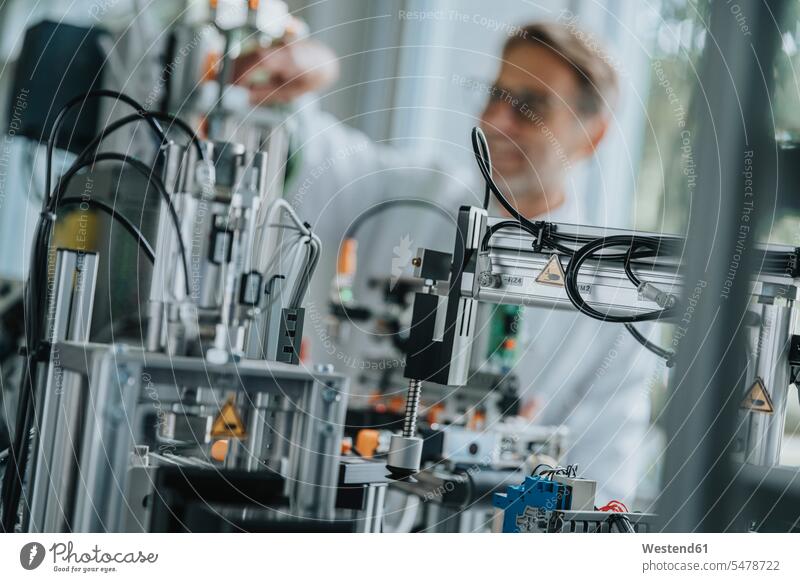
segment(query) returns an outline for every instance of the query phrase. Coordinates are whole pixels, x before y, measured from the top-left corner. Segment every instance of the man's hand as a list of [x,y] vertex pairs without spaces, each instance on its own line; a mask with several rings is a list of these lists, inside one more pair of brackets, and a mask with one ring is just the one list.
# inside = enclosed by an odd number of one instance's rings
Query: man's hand
[[257,105],[288,102],[308,92],[321,90],[335,82],[339,73],[339,65],[335,54],[324,44],[309,40],[301,40],[252,52],[242,56],[235,61],[233,74],[235,83],[249,88],[251,103]]

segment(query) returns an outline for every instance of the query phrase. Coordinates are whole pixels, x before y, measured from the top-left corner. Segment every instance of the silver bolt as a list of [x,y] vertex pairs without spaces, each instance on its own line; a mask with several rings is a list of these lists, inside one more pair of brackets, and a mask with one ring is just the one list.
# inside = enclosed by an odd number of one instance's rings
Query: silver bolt
[[497,276],[488,271],[480,272],[479,279],[479,283],[481,287],[485,287],[498,288],[501,286],[501,282],[500,277]]
[[315,367],[315,372],[319,374],[332,374],[334,371],[334,366],[331,364],[317,364]]
[[341,398],[339,394],[335,389],[328,385],[324,388],[322,392],[322,396],[324,401],[330,403],[337,401]]

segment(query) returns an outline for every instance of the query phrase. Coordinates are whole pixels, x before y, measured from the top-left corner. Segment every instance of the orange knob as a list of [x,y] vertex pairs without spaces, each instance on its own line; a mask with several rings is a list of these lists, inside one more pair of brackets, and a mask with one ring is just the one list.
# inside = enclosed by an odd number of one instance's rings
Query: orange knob
[[357,242],[355,239],[349,238],[343,241],[341,246],[337,264],[337,274],[342,275],[349,275],[351,276],[355,274],[357,263]]
[[379,431],[372,429],[361,429],[357,435],[355,449],[363,458],[372,458],[377,450],[379,441]]

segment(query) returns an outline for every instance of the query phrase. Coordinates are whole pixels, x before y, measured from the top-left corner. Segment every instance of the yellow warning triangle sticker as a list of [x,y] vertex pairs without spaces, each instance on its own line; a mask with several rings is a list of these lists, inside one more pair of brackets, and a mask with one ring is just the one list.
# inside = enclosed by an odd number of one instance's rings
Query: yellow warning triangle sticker
[[230,397],[224,405],[212,425],[211,436],[215,438],[222,437],[231,437],[241,439],[246,436],[245,427],[234,405],[233,397]]
[[534,281],[547,285],[564,286],[565,274],[557,255],[553,254],[548,261],[543,269]]
[[774,410],[773,404],[770,396],[761,378],[757,378],[746,394],[741,404],[741,408],[748,409],[754,411],[772,414]]

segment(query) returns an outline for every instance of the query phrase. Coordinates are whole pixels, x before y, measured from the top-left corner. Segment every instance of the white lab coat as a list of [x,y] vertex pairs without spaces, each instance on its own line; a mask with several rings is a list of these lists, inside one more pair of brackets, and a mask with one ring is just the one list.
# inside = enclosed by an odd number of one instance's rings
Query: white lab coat
[[[599,482],[597,504],[616,498],[632,504],[641,473],[640,448],[649,425],[651,388],[660,381],[665,367],[634,341],[622,326],[598,322],[571,310],[526,308],[523,316],[522,355],[516,369],[522,385],[523,399],[537,402],[536,422],[568,425],[572,437],[565,461],[579,464],[580,473]],[[323,322],[338,249],[343,233],[356,214],[383,200],[410,196],[435,201],[453,212],[462,204],[481,204],[484,186],[471,168],[452,168],[445,162],[414,154],[414,147],[400,149],[379,145],[329,115],[309,110],[298,114],[301,137],[296,145],[300,161],[299,176],[293,181],[288,198],[323,240],[323,255],[307,303],[305,336],[311,338],[313,361],[331,361],[339,370],[357,372],[362,359],[379,341],[368,327],[355,329],[349,340],[338,345],[327,336]],[[355,292],[363,300],[368,293],[362,282],[369,276],[388,276],[404,237],[409,237],[411,251],[420,246],[451,250],[455,228],[437,215],[416,210],[387,211],[359,233],[359,284]],[[568,202],[544,218],[558,222],[588,224],[579,199],[573,195]],[[351,399],[362,397],[356,390]]]

